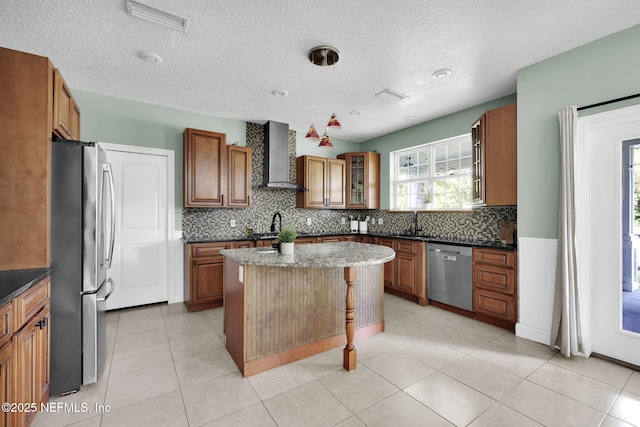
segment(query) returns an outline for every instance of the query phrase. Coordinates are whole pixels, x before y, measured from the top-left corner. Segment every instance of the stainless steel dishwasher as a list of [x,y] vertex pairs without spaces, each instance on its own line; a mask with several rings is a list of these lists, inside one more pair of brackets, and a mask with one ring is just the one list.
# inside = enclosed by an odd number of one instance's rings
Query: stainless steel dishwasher
[[427,270],[428,274],[427,281],[427,295],[429,299],[466,310],[472,311],[473,307],[472,276],[472,247],[432,243],[428,243]]

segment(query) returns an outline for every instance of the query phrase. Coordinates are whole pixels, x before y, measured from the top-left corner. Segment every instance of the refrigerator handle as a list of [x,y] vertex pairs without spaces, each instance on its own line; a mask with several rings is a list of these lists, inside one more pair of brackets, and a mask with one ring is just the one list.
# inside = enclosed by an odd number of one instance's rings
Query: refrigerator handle
[[[110,241],[108,253],[101,267],[107,269],[111,268],[115,239],[115,235],[116,225],[115,221],[116,211],[115,203],[114,182],[111,166],[108,162],[102,165],[103,170],[103,174],[106,173],[109,178],[110,197],[111,219]],[[104,179],[103,178],[102,183],[104,188]]]
[[104,283],[109,283],[111,286],[110,290],[107,293],[104,297],[99,297],[95,300],[98,302],[102,302],[107,300],[110,296],[114,290],[115,288],[113,281],[111,278],[107,278]]

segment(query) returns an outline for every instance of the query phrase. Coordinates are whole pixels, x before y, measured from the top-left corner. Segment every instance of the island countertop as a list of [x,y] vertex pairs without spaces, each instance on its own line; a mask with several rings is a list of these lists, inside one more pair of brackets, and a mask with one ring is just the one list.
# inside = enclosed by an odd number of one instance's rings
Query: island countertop
[[283,255],[267,248],[224,249],[219,252],[223,255],[229,257],[241,264],[265,266],[312,268],[329,268],[362,266],[387,263],[395,258],[395,251],[387,246],[352,242],[333,242],[304,245],[296,245],[294,255]]

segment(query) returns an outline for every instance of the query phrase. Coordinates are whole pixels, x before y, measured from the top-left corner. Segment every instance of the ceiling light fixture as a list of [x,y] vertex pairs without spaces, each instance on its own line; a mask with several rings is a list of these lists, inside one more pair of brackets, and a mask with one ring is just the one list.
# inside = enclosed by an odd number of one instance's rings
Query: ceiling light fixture
[[159,64],[163,61],[161,57],[158,55],[154,53],[146,51],[142,51],[138,52],[138,57],[146,61],[151,63],[155,63]]
[[432,76],[434,79],[443,78],[450,76],[452,72],[450,69],[439,69],[432,74]]
[[126,0],[126,12],[132,16],[139,18],[165,26],[186,33],[188,29],[190,20],[189,19],[143,3],[136,0]]
[[[312,64],[323,67],[332,66],[338,62],[340,57],[339,51],[335,48],[330,46],[317,46],[308,51],[308,59]],[[323,137],[320,139],[312,120],[312,123],[305,137],[308,141],[316,141],[320,140],[318,147],[325,148],[333,148],[332,142],[327,132],[328,129],[341,129],[341,125],[337,116],[334,111],[326,126]],[[312,86],[312,117],[313,115],[313,84]],[[326,92],[325,94],[325,105],[326,103]]]
[[288,96],[288,91],[283,89],[276,89],[272,91],[272,94],[277,97],[284,97]]

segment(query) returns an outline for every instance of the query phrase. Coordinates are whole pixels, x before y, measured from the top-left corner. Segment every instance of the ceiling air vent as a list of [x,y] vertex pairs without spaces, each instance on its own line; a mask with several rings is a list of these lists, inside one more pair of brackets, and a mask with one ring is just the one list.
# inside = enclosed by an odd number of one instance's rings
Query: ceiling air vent
[[151,6],[135,0],[127,0],[126,5],[127,13],[133,16],[177,30],[187,33],[189,23],[189,19]]
[[388,101],[392,102],[396,102],[396,103],[408,98],[408,96],[400,94],[400,93],[387,89],[386,89],[376,94],[375,95],[375,96]]

